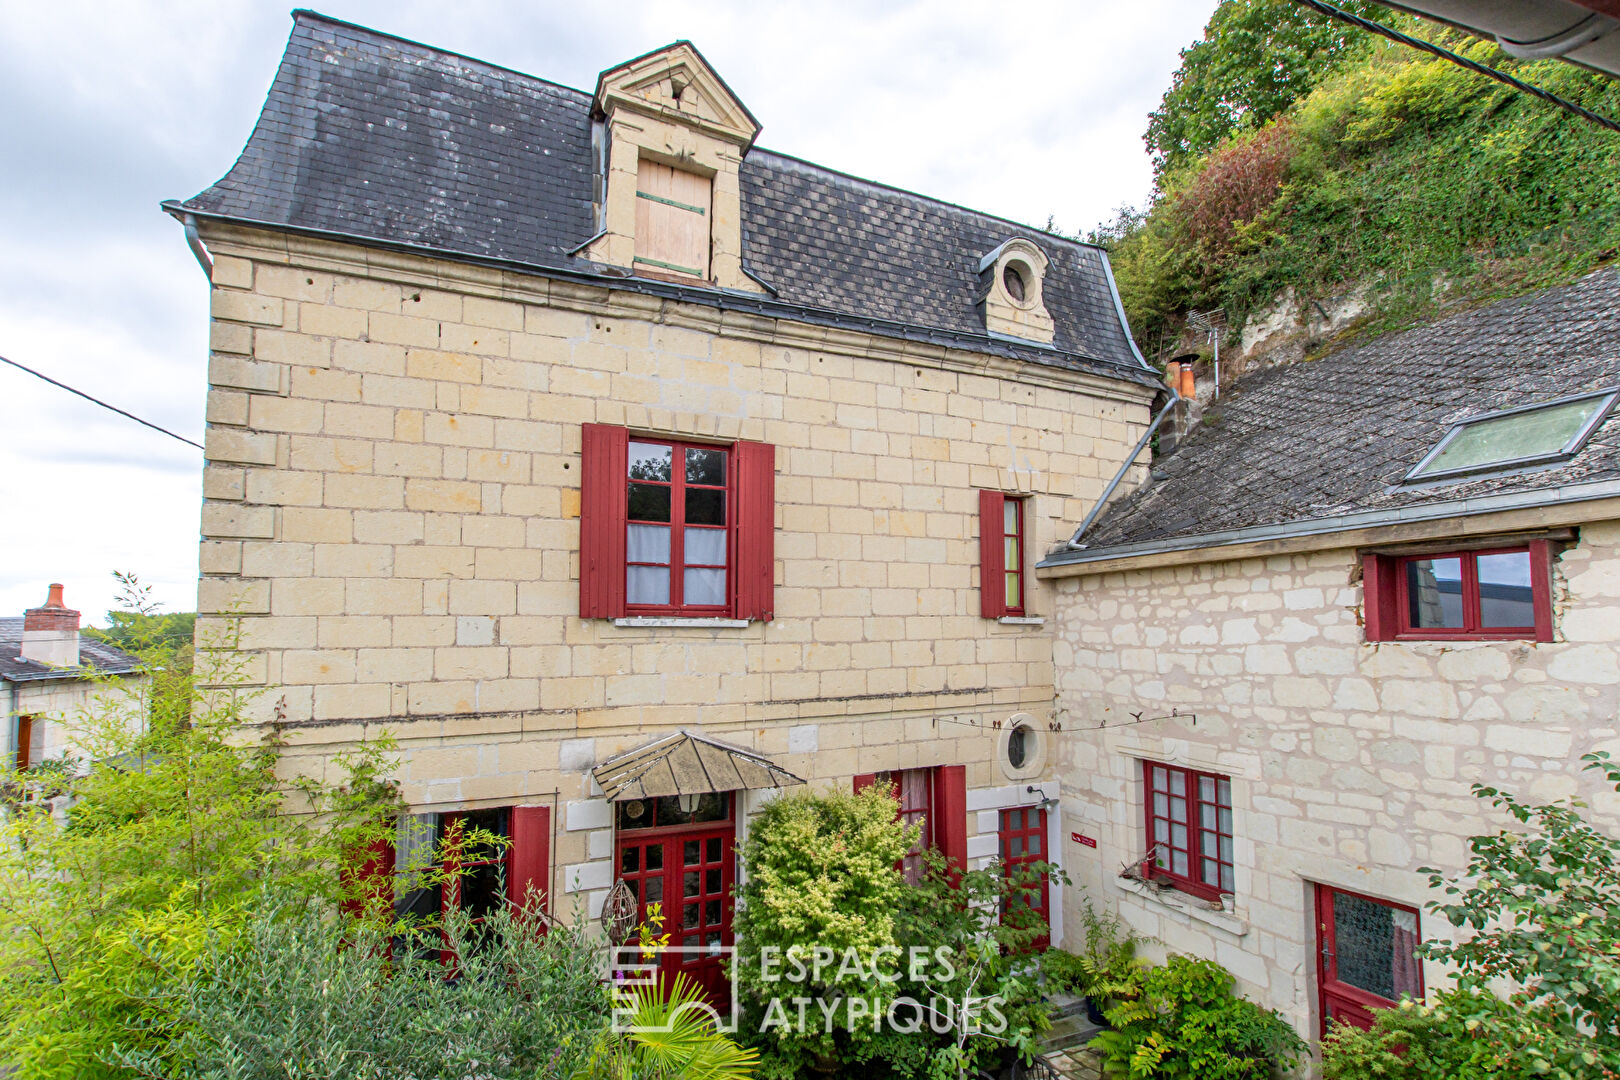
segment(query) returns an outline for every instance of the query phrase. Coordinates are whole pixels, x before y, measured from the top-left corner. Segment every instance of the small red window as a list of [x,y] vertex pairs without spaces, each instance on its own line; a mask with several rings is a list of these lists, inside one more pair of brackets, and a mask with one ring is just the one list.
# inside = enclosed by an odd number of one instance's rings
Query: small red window
[[1026,615],[1026,524],[1025,499],[1000,492],[980,491],[981,567],[981,607],[984,618]]
[[1144,761],[1147,835],[1149,854],[1142,867],[1148,876],[1165,880],[1191,894],[1213,900],[1234,890],[1231,783],[1228,777]]
[[1389,556],[1368,554],[1363,561],[1367,640],[1520,639],[1552,641],[1552,619],[1548,541],[1536,541],[1523,546]]

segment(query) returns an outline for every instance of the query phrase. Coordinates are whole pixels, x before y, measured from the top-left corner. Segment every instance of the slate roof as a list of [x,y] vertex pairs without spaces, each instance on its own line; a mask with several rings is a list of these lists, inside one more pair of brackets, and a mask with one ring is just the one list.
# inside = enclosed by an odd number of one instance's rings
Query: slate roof
[[[568,254],[593,236],[590,93],[300,10],[256,128],[231,171],[211,188],[168,209],[420,248],[447,255],[492,260],[538,271],[599,272],[604,268]],[[1146,381],[1150,378],[1126,331],[1104,255],[1095,247],[756,148],[747,153],[741,171],[744,260],[775,293],[775,301],[726,293],[726,305],[793,317],[801,314],[908,337],[921,337]],[[1013,235],[1031,237],[1050,257],[1044,297],[1057,328],[1053,350],[991,341],[974,306],[979,258]],[[717,290],[673,287],[694,299]],[[637,287],[617,272],[616,287]]]
[[[25,619],[21,617],[0,618],[0,680],[20,682],[78,678],[83,672],[85,667],[70,669],[56,668],[21,658],[20,647]],[[80,639],[80,655],[82,664],[108,675],[128,674],[137,670],[138,662],[135,657],[82,633]]]
[[1084,538],[1087,559],[1110,547],[1187,537],[1515,492],[1547,492],[1581,482],[1620,479],[1620,409],[1610,415],[1571,462],[1539,471],[1420,486],[1395,486],[1459,419],[1620,385],[1620,272],[1606,268],[1572,284],[1486,306],[1310,360],[1242,377],[1205,416],[1204,422],[1173,453],[1153,464],[1161,476],[1107,509]]

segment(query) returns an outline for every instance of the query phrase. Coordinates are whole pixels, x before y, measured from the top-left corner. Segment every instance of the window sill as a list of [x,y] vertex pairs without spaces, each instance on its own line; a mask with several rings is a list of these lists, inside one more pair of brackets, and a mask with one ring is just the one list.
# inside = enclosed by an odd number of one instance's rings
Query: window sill
[[1161,890],[1131,877],[1121,876],[1115,879],[1119,888],[1150,903],[1188,916],[1193,920],[1212,926],[1236,937],[1246,936],[1250,924],[1233,913],[1209,908],[1205,902],[1176,890]]
[[997,618],[998,624],[1016,626],[1042,626],[1046,621],[1044,617],[1036,616],[1002,616]]
[[631,617],[614,618],[614,626],[625,628],[746,628],[749,624],[749,620],[718,617],[675,617],[653,616],[635,616]]

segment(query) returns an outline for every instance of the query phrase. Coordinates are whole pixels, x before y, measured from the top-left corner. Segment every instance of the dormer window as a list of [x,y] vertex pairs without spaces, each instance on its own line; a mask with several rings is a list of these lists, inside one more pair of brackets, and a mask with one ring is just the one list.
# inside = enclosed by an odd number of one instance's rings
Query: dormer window
[[1041,248],[1029,239],[1016,237],[1006,241],[981,259],[978,268],[981,283],[978,305],[988,333],[992,336],[1046,345],[1050,345],[1054,337],[1054,323],[1044,307],[1042,286],[1048,260]]

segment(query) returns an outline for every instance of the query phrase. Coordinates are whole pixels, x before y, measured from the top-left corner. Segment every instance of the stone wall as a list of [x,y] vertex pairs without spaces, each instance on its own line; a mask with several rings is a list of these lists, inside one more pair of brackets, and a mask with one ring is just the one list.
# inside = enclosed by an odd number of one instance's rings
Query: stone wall
[[[336,750],[386,730],[399,742],[405,801],[418,810],[550,801],[555,807],[556,865],[592,868],[558,887],[591,891],[606,866],[589,766],[677,727],[694,728],[768,754],[810,781],[846,783],[856,773],[942,763],[968,764],[970,788],[997,786],[994,724],[1022,711],[1044,725],[1054,708],[1049,627],[982,619],[978,591],[978,488],[1028,493],[1031,563],[1083,516],[1148,420],[1148,390],[1074,371],[443,261],[210,225],[215,260],[199,633],[236,626],[252,681],[274,688],[254,705],[258,719],[284,718],[292,767],[318,773]],[[580,425],[588,420],[678,437],[761,440],[776,445],[776,618],[738,628],[634,626],[578,618]],[[1034,615],[1048,613],[1049,589],[1031,588]]]
[[[1306,1035],[1316,1032],[1316,934],[1310,909],[1311,883],[1323,883],[1420,907],[1429,896],[1421,865],[1459,871],[1467,862],[1466,838],[1510,823],[1469,793],[1472,782],[1498,786],[1540,802],[1578,794],[1610,830],[1620,829],[1620,798],[1577,760],[1591,750],[1620,751],[1620,521],[1588,523],[1555,563],[1556,642],[1362,642],[1359,561],[1354,551],[1339,550],[1070,577],[1057,582],[1055,659],[1063,734],[1061,770],[1066,828],[1098,840],[1095,851],[1066,840],[1069,870],[1080,888],[1067,891],[1072,916],[1082,894],[1120,910],[1134,928],[1163,942],[1158,948],[1211,956],[1236,973],[1246,994],[1282,1010]],[[1117,875],[1146,852],[1142,760],[1163,761],[1231,775],[1235,829],[1235,911],[1217,912],[1177,892],[1160,897]],[[1446,936],[1450,927],[1425,912],[1420,926],[1425,937]],[[1424,985],[1438,986],[1444,972],[1429,964]],[[1172,712],[1197,718],[1155,720]]]

